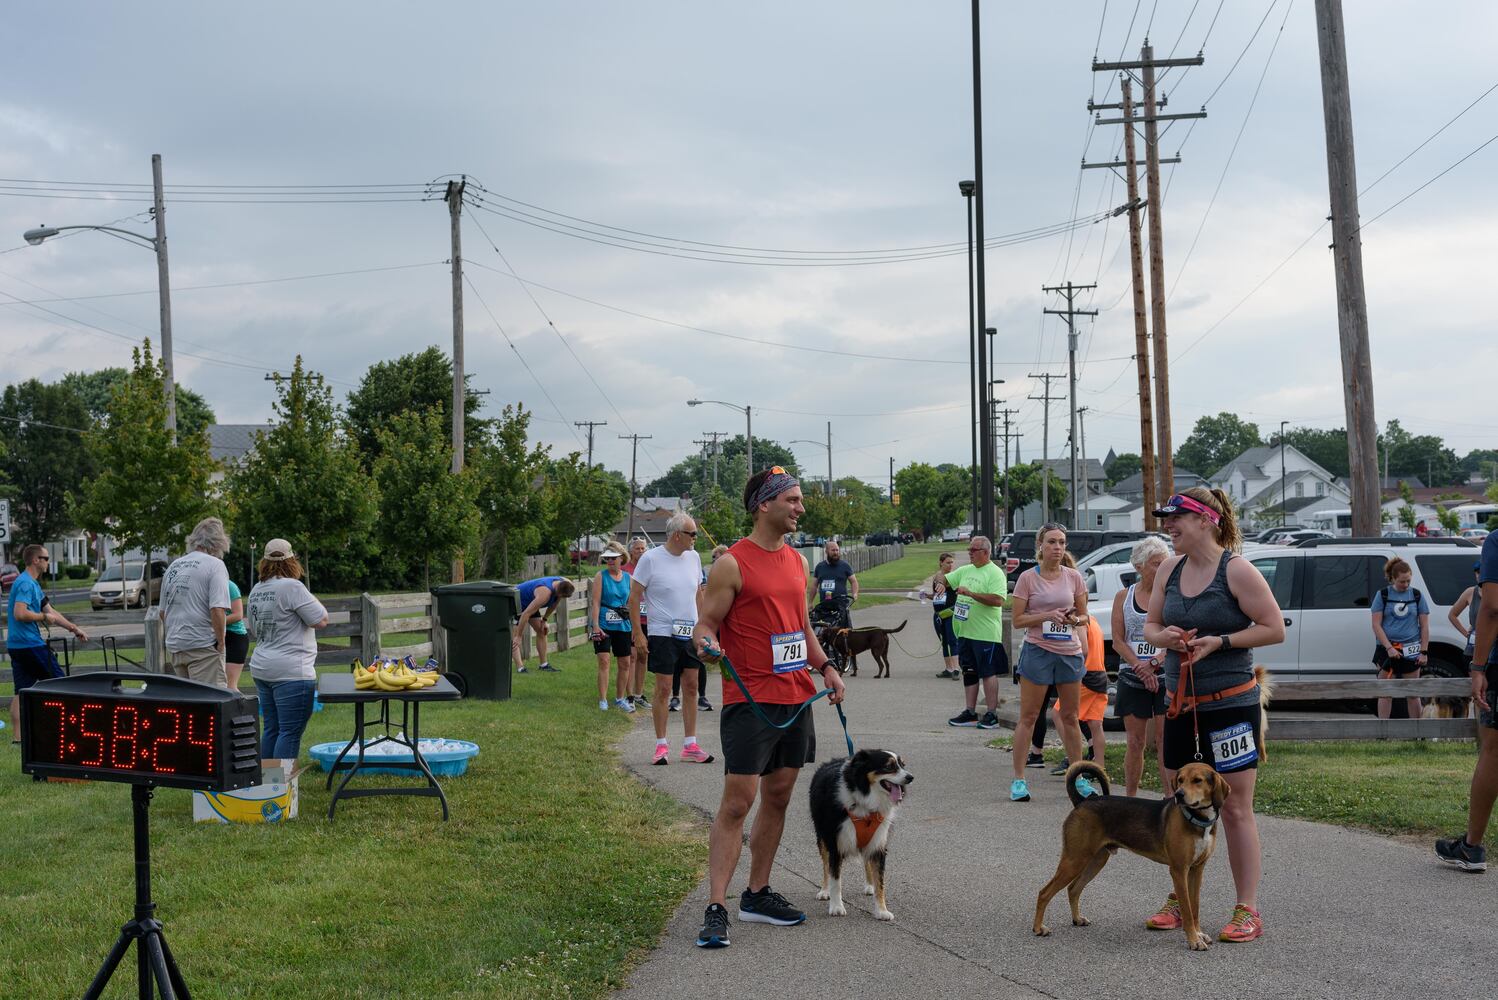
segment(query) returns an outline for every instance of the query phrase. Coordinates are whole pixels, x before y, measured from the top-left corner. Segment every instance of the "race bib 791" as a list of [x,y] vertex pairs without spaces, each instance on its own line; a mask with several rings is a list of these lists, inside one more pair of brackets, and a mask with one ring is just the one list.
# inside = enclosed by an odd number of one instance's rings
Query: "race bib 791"
[[807,643],[804,631],[771,635],[773,673],[777,674],[788,673],[804,669],[807,664]]

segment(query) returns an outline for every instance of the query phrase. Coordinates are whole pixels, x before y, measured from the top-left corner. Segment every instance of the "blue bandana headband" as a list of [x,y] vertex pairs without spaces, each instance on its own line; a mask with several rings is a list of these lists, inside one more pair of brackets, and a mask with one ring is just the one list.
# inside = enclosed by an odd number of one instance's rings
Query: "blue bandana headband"
[[799,480],[785,472],[781,467],[775,466],[756,492],[747,506],[747,511],[751,514],[757,510],[760,504],[770,501],[792,488],[799,486]]

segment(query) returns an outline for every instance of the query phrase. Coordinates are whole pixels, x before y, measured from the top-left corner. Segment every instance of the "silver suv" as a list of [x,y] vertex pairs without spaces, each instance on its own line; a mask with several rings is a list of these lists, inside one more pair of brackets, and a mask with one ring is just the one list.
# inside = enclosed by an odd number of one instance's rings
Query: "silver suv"
[[1370,660],[1375,645],[1370,610],[1372,600],[1387,583],[1383,573],[1385,561],[1397,554],[1412,566],[1413,587],[1419,589],[1431,607],[1427,674],[1455,677],[1467,677],[1464,637],[1448,622],[1447,613],[1464,590],[1475,583],[1473,566],[1481,551],[1467,540],[1454,538],[1424,539],[1338,539],[1312,539],[1298,546],[1257,548],[1244,554],[1269,583],[1285,617],[1286,633],[1284,643],[1255,650],[1256,659],[1282,678],[1333,679],[1370,676],[1374,669]]

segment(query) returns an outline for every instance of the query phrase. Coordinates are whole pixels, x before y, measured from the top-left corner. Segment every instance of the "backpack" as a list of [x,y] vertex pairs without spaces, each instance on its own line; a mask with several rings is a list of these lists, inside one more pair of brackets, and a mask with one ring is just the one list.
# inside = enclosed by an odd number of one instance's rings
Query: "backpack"
[[[1416,607],[1418,615],[1418,608],[1422,598],[1421,591],[1417,588],[1412,588],[1411,591],[1412,596],[1410,600],[1397,602],[1403,604],[1413,603]],[[1387,585],[1380,590],[1380,596],[1384,603],[1385,609],[1387,609],[1390,603],[1389,593],[1390,588]]]

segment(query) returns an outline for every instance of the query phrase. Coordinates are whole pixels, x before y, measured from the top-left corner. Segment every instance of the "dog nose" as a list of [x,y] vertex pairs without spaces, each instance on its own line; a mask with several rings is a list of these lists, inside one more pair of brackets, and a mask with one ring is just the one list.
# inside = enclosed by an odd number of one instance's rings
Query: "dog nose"
[[903,783],[907,785],[913,782],[915,776],[907,771]]

